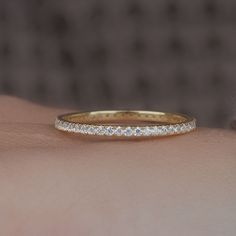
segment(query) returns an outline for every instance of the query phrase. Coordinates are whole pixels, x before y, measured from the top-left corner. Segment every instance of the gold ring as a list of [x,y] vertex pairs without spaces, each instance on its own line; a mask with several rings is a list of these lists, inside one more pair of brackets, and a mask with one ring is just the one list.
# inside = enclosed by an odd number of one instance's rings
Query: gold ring
[[55,123],[55,128],[61,131],[72,133],[76,133],[84,135],[101,136],[131,137],[139,137],[162,136],[178,135],[190,132],[196,129],[196,119],[192,117],[186,115],[175,113],[170,113],[151,111],[128,111],[122,110],[120,111],[98,111],[84,112],[65,114],[57,117]]

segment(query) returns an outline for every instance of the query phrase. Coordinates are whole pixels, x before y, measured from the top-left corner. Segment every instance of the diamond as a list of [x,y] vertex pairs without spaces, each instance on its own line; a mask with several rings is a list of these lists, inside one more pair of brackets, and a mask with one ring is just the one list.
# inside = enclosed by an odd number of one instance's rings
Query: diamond
[[80,128],[80,133],[82,133],[83,135],[84,131],[84,125],[81,125]]
[[160,135],[166,135],[168,132],[168,130],[166,126],[161,126],[159,127],[160,133]]
[[137,136],[141,136],[142,135],[142,131],[140,127],[136,127],[134,131],[134,135]]
[[150,136],[151,135],[151,131],[150,131],[149,127],[143,127],[142,130],[143,135],[146,136]]
[[179,125],[177,124],[173,126],[174,128],[174,133],[179,133],[181,130]]
[[160,126],[157,126],[156,129],[156,135],[160,136],[162,134],[162,130]]
[[70,132],[75,132],[75,125],[76,124],[72,123],[70,124],[69,124],[68,128]]
[[192,122],[189,122],[189,131],[193,129],[193,125]]
[[82,125],[78,124],[75,124],[75,131],[76,133],[80,133],[80,126]]
[[109,126],[110,127],[106,127],[106,132],[104,133],[108,136],[112,136],[114,134],[114,130],[113,127]]
[[97,135],[98,133],[98,126],[93,126],[94,128],[94,135]]
[[104,135],[106,131],[106,128],[103,126],[99,126],[97,129],[97,134],[100,135]]
[[127,127],[124,132],[124,135],[127,136],[132,136],[132,134],[133,132],[131,127]]
[[184,133],[187,131],[187,127],[186,124],[182,124],[181,128],[181,132]]
[[87,125],[83,125],[82,128],[82,133],[84,134],[88,134],[88,132],[89,126]]
[[187,123],[186,126],[186,131],[190,131],[191,127],[190,123]]
[[118,136],[122,136],[123,134],[123,130],[120,126],[118,127],[117,128],[114,133],[114,134]]
[[63,123],[64,130],[69,131],[69,124],[66,122]]
[[150,135],[155,136],[157,133],[157,127],[155,126],[150,126],[149,129]]
[[88,128],[88,134],[93,135],[95,134],[95,130],[94,126],[90,125]]
[[169,134],[174,134],[175,130],[174,132],[174,126],[172,125],[171,125],[167,126],[168,135]]

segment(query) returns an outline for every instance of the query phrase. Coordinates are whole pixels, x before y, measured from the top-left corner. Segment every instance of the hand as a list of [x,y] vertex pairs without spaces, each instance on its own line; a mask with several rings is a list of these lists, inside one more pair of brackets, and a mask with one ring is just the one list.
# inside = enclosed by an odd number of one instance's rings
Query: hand
[[228,130],[200,128],[195,132],[181,136],[138,141],[100,141],[85,139],[75,135],[65,134],[54,129],[53,125],[55,117],[59,114],[69,112],[56,109],[46,108],[13,98],[0,96],[0,235],[13,236],[56,236],[112,236],[141,236],[145,235],[154,236],[177,236],[181,235],[196,236],[232,236],[236,234],[236,133]]

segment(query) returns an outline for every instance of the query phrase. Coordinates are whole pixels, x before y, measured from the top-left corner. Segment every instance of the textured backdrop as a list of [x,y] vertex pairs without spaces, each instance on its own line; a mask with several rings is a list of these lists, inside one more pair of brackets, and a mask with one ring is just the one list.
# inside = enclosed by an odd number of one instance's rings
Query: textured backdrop
[[232,0],[223,1],[211,0],[94,0],[0,0],[0,92],[15,95],[46,104],[86,109],[131,108],[186,112],[196,116],[202,125],[222,127],[227,127],[230,119],[236,114],[236,1]]

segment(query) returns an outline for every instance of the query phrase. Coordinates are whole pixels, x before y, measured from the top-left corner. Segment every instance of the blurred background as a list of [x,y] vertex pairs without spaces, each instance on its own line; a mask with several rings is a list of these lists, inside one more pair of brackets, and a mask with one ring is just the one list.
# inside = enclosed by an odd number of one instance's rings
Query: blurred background
[[236,1],[231,0],[85,0],[0,0],[0,94],[7,94],[14,95],[46,105],[88,110],[93,109],[144,109],[183,112],[196,116],[201,126],[218,127],[227,127],[236,114]]

